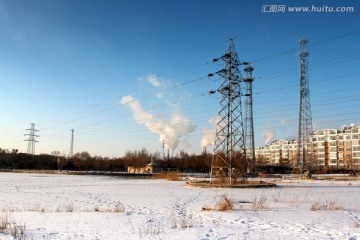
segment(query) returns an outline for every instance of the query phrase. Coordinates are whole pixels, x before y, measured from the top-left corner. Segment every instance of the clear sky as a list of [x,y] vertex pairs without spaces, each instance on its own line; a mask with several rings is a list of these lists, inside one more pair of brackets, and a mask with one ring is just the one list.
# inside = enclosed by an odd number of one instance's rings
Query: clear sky
[[[223,55],[228,47],[229,39],[233,38],[240,60],[250,62],[255,68],[254,94],[255,144],[260,147],[274,139],[297,139],[299,92],[299,39],[305,37],[309,39],[309,76],[314,130],[325,128],[340,129],[343,125],[360,124],[360,24],[360,2],[356,0],[301,1],[287,0],[240,1],[236,0],[188,0],[176,1],[154,0],[61,0],[0,0],[0,148],[12,149],[16,148],[25,153],[27,148],[26,135],[32,122],[39,131],[36,146],[36,154],[59,151],[67,155],[70,147],[71,129],[75,129],[74,152],[88,151],[91,155],[122,156],[127,150],[138,150],[144,147],[151,152],[162,151],[162,140],[177,153],[182,150],[192,153],[201,153],[201,140],[208,132],[215,134],[214,120],[219,110],[219,96],[207,94],[211,90],[216,89],[222,81],[217,78],[207,78],[208,74],[222,69],[221,62],[212,63],[212,59]],[[290,12],[289,7],[354,7],[354,12]],[[273,12],[273,5],[280,9],[279,5],[285,5],[285,11]]]

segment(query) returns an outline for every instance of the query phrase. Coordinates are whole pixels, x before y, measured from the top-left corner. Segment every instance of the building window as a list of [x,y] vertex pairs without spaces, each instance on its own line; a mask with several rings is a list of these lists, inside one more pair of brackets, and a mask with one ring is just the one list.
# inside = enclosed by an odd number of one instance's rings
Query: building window
[[359,139],[359,135],[352,135],[352,139]]
[[339,146],[343,146],[343,142],[341,141],[339,141],[338,144]]
[[339,147],[338,150],[339,152],[343,152],[343,148],[341,147]]

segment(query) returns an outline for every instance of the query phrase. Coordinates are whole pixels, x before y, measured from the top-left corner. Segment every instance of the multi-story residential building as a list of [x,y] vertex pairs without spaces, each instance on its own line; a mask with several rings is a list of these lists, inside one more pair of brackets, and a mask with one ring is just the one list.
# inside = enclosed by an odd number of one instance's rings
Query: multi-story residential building
[[313,132],[312,136],[312,140],[314,157],[315,159],[314,164],[320,167],[333,166],[337,166],[337,145],[338,131],[335,129],[324,129],[317,131]]
[[274,140],[271,144],[267,145],[264,147],[256,147],[255,150],[256,155],[257,159],[263,159],[264,163],[262,164],[271,165],[281,165],[285,164],[287,165],[291,165],[295,164],[295,161],[297,149],[297,142],[294,140],[289,141],[283,140]]
[[[318,131],[314,131],[312,135],[312,150],[314,158],[312,164],[313,167],[337,169],[355,169],[360,170],[360,126],[352,126],[346,127],[340,130],[332,129],[323,129]],[[261,147],[255,147],[256,158],[264,161],[259,164],[274,165],[281,165],[283,164],[295,166],[297,154],[297,141],[274,140],[271,144]]]

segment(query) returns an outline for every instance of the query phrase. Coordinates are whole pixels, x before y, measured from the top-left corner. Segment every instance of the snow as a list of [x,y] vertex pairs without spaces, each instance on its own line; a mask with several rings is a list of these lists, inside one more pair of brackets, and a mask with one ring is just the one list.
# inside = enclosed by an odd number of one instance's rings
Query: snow
[[[269,179],[277,184],[278,188],[258,189],[226,189],[196,188],[185,186],[185,181],[172,181],[149,179],[140,179],[100,176],[35,174],[19,173],[0,173],[0,220],[7,213],[18,226],[25,226],[26,239],[191,239],[302,239],[346,239],[353,240],[360,239],[360,227],[354,224],[360,222],[360,180],[348,181]],[[234,211],[201,210],[205,207],[214,209],[217,202],[224,194],[235,202]],[[335,211],[329,209],[314,211],[310,209],[317,202],[323,206],[333,203]],[[256,209],[254,203],[262,200],[266,207]],[[3,233],[0,238],[5,240],[14,238],[9,234]],[[124,211],[120,211],[123,206]]]

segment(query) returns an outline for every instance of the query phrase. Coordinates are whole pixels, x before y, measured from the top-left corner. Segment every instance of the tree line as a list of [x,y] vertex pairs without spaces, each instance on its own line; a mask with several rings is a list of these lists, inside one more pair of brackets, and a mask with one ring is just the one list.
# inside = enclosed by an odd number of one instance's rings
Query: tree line
[[161,169],[176,169],[183,172],[209,172],[211,167],[212,154],[203,153],[198,155],[194,154],[189,154],[183,151],[174,156],[161,157],[160,152],[151,153],[144,148],[140,150],[131,151],[127,151],[123,157],[113,157],[113,158],[98,156],[91,156],[89,152],[85,151],[76,153],[70,158],[65,157],[58,154],[48,154],[32,155],[24,153],[19,153],[17,149],[7,150],[9,149],[0,149],[0,169],[7,170],[19,169],[38,170],[52,170],[85,171],[103,171],[126,172],[129,166],[138,168],[145,167],[146,164],[153,163]]

